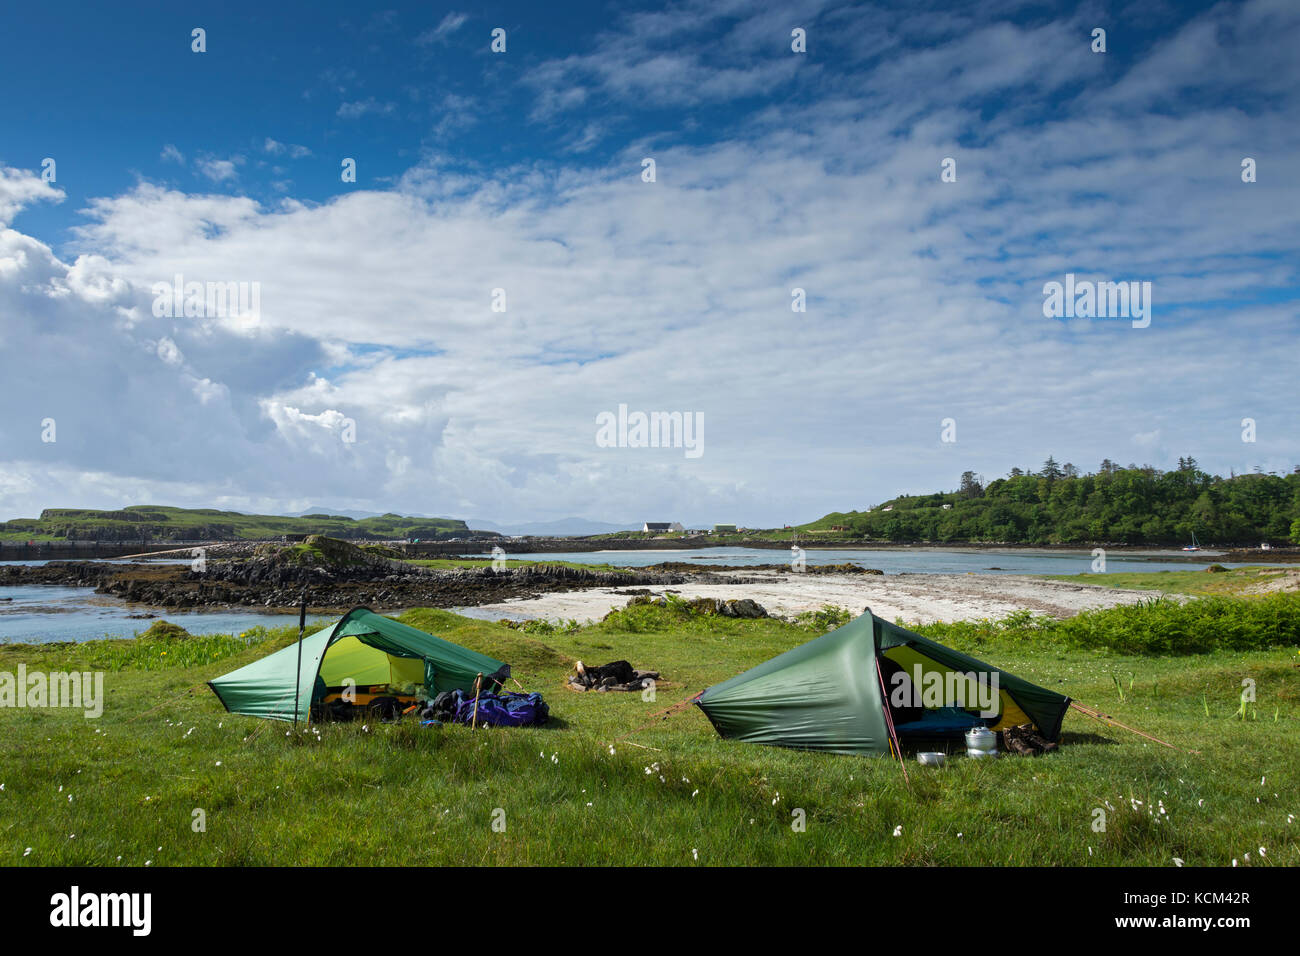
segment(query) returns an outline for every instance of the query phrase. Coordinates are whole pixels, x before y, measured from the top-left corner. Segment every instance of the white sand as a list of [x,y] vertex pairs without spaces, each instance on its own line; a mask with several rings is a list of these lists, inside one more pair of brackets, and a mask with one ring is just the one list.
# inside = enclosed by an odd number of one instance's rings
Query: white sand
[[[1156,597],[1160,592],[1125,590],[1044,580],[1021,575],[959,574],[833,575],[743,571],[727,573],[733,577],[764,580],[759,584],[688,584],[647,588],[655,597],[670,591],[684,598],[754,599],[772,615],[791,616],[830,604],[845,607],[856,614],[868,607],[881,618],[917,623],[1003,617],[1021,608],[1056,617],[1068,617],[1084,609],[1129,604]],[[613,608],[624,606],[630,598],[615,588],[593,588],[479,606],[477,612],[513,617],[587,621],[600,619]]]

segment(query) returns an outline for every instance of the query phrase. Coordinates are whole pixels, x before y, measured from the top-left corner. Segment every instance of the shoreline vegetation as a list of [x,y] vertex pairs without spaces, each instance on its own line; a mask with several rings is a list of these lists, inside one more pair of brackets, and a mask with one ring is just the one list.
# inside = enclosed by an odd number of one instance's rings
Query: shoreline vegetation
[[[1106,458],[1095,473],[1049,457],[1037,472],[1014,467],[1006,477],[988,481],[970,470],[961,474],[957,491],[899,495],[863,511],[833,512],[811,522],[782,528],[689,530],[667,534],[631,530],[593,535],[522,538],[541,551],[564,545],[574,550],[618,549],[653,542],[655,548],[715,546],[778,547],[796,542],[803,547],[881,547],[887,544],[953,547],[1183,547],[1198,539],[1207,550],[1236,550],[1300,548],[1300,464],[1288,475],[1258,472],[1224,477],[1203,472],[1193,457],[1180,458],[1176,470],[1165,471],[1149,465],[1123,467]],[[357,518],[320,512],[301,516],[256,515],[231,511],[140,505],[113,511],[59,508],[45,509],[38,518],[17,518],[0,523],[0,542],[112,542],[152,544],[163,542],[282,540],[318,535],[354,540],[456,545],[469,542],[516,543],[520,539],[494,532],[470,529],[464,520],[387,514]]]
[[1178,469],[1166,472],[1148,465],[1121,467],[1107,458],[1096,473],[1084,473],[1070,463],[1059,465],[1050,456],[1037,473],[1014,468],[1008,476],[988,482],[971,471],[964,472],[956,492],[900,496],[866,511],[833,513],[798,529],[810,533],[827,533],[900,541],[926,540],[945,544],[977,540],[1052,546],[1073,544],[1187,546],[1195,536],[1208,547],[1300,545],[1300,465],[1288,475],[1255,473],[1223,477],[1202,472],[1194,458],[1179,458]]
[[405,517],[393,513],[357,519],[323,512],[301,516],[263,515],[213,509],[190,509],[167,506],[137,505],[115,510],[56,508],[44,509],[38,518],[18,518],[0,523],[0,539],[12,541],[93,541],[135,543],[143,542],[190,541],[282,540],[287,535],[304,536],[318,534],[369,540],[407,539],[436,540],[469,534],[468,526],[460,519]]

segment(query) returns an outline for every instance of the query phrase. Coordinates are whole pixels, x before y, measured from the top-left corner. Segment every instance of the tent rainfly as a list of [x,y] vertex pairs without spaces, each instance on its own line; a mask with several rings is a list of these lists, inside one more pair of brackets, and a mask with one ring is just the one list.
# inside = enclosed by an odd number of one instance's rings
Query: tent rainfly
[[485,689],[510,677],[509,665],[358,606],[334,623],[303,639],[300,671],[297,642],[208,683],[228,712],[289,721],[295,719],[294,700],[298,696],[297,718],[307,720],[312,702],[324,686],[340,686],[349,678],[357,684],[421,684],[429,697],[453,688],[472,693],[477,675],[483,674]]
[[846,754],[879,755],[891,752],[885,707],[891,705],[881,688],[884,681],[892,697],[901,681],[890,687],[883,674],[921,676],[923,684],[953,688],[965,682],[983,681],[991,696],[992,712],[953,707],[953,700],[944,700],[940,707],[917,708],[927,719],[945,710],[948,722],[925,719],[899,723],[900,711],[892,712],[900,738],[981,725],[996,730],[1030,723],[1046,740],[1057,741],[1069,698],[1038,686],[874,616],[869,610],[845,625],[704,691],[695,701],[722,737],[761,744]]

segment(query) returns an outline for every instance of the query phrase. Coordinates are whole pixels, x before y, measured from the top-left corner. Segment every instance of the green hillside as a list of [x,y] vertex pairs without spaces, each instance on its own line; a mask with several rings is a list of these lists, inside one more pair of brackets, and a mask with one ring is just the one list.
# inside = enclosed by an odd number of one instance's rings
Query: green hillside
[[894,498],[866,511],[833,512],[798,529],[806,533],[866,540],[1054,544],[1186,545],[1194,533],[1203,545],[1243,546],[1300,544],[1300,468],[1285,476],[1255,473],[1223,478],[1200,471],[1192,458],[1182,460],[1177,471],[1162,471],[1148,466],[1120,468],[1107,459],[1097,473],[1082,474],[1070,464],[1059,466],[1051,457],[1037,474],[1016,468],[1007,477],[988,482],[966,471],[957,491]]
[[249,540],[277,538],[287,534],[321,534],[337,538],[366,539],[432,539],[468,536],[468,527],[462,520],[403,517],[395,514],[359,519],[321,514],[296,517],[245,514],[232,511],[136,505],[113,511],[82,509],[45,509],[39,518],[22,518],[0,523],[0,539],[55,539],[112,541]]

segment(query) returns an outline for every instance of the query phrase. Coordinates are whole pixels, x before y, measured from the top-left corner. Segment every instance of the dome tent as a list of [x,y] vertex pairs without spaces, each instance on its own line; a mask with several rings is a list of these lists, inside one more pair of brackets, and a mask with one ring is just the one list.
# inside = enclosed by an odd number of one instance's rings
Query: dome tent
[[[298,641],[208,683],[227,711],[250,716],[286,720],[307,719],[316,689],[327,681],[339,684],[349,678],[359,685],[369,683],[422,683],[428,697],[453,688],[472,693],[477,675],[484,675],[484,690],[510,677],[509,665],[358,606],[334,623],[301,640],[301,666]],[[295,716],[295,696],[299,702]]]
[[[695,700],[722,737],[762,744],[848,754],[889,754],[890,745],[880,661],[906,673],[965,679],[984,679],[997,688],[995,715],[983,717],[967,712],[968,726],[981,725],[997,730],[1029,723],[1048,741],[1057,741],[1069,698],[1038,686],[874,616],[869,610],[845,625],[706,690]],[[914,729],[921,735],[936,725],[920,720]],[[897,730],[904,738],[912,727],[899,723]]]

